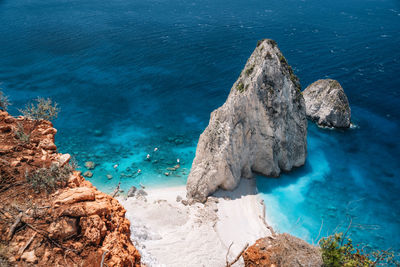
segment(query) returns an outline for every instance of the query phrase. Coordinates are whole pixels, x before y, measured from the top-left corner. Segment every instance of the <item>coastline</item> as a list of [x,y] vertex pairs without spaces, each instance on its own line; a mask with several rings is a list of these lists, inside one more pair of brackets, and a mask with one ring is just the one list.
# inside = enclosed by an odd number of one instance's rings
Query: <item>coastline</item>
[[[147,196],[124,198],[117,198],[127,211],[125,216],[131,221],[131,239],[142,255],[142,262],[150,266],[222,266],[226,264],[226,255],[229,249],[228,261],[232,261],[237,256],[247,243],[251,246],[257,239],[272,235],[262,219],[264,215],[264,209],[261,199],[257,194],[254,179],[242,179],[238,187],[232,192],[219,190],[205,203],[196,203],[192,205],[185,205],[177,201],[178,196],[185,198],[186,194],[185,186],[145,189]],[[241,258],[234,266],[244,266]]]

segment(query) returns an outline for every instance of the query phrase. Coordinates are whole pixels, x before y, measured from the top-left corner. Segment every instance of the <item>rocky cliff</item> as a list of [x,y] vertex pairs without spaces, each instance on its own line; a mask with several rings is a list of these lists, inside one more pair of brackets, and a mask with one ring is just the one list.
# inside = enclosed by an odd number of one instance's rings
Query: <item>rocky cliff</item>
[[[69,165],[70,155],[57,153],[54,138],[56,131],[50,122],[42,121],[36,123],[20,117],[15,119],[6,112],[0,111],[0,261],[1,265],[20,266],[100,266],[102,262],[107,266],[140,266],[140,255],[130,241],[130,223],[125,217],[125,211],[118,201],[110,196],[99,191],[81,176],[79,172],[73,170]],[[56,175],[59,179],[54,183],[50,183]],[[44,181],[47,187],[40,187]]]
[[209,124],[200,137],[192,167],[187,184],[187,196],[198,201],[205,201],[206,197],[220,187],[229,191],[236,187],[241,177],[251,178],[253,171],[268,176],[278,176],[281,171],[288,171],[295,167],[303,165],[306,158],[306,146],[307,124],[304,99],[301,93],[299,81],[274,41],[266,39],[259,42],[238,79],[233,86],[227,99],[223,106],[212,112]]
[[254,267],[258,266],[273,267],[287,266],[294,267],[301,267],[305,266],[312,267],[318,267],[323,266],[322,256],[319,248],[315,247],[300,239],[288,234],[280,234],[273,237],[268,237],[257,240],[255,244],[248,248],[243,255],[243,258],[245,263],[245,267]]
[[325,79],[323,80],[318,80],[307,87],[303,92],[306,105],[306,113],[309,118],[314,121],[320,126],[329,127],[346,128],[350,128],[351,111],[347,97],[342,87],[337,80]]

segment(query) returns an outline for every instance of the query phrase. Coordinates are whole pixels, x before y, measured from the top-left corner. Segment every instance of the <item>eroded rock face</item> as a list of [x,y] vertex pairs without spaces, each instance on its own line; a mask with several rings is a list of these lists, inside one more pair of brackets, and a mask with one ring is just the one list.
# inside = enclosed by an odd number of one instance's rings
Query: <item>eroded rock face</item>
[[[70,159],[70,155],[57,153],[54,143],[54,135],[57,131],[53,128],[51,122],[41,121],[31,134],[29,143],[18,138],[21,127],[26,131],[32,128],[33,122],[20,117],[14,118],[4,111],[0,111],[0,142],[0,246],[5,248],[0,255],[0,266],[4,260],[13,266],[99,266],[104,253],[104,266],[140,266],[140,255],[130,240],[130,223],[125,217],[125,210],[116,199],[99,191],[89,182],[84,179],[79,172],[75,171],[70,174],[67,184],[51,194],[44,192],[36,192],[26,179],[25,174],[41,168],[48,168],[54,164],[61,166],[66,165]],[[9,229],[19,215],[21,214],[15,233],[10,234]]]
[[254,267],[258,266],[273,267],[283,266],[300,267],[308,266],[309,267],[319,267],[323,265],[320,249],[309,244],[303,240],[287,234],[280,234],[273,238],[268,237],[257,240],[255,244],[248,248],[243,255],[243,258],[245,263],[245,267]]
[[350,127],[351,111],[347,97],[341,85],[336,80],[328,79],[318,80],[307,87],[303,92],[306,105],[306,113],[309,118],[314,121],[320,126],[329,127],[346,128]]
[[235,189],[241,177],[251,177],[253,172],[260,173],[267,176],[278,176],[281,171],[288,171],[295,167],[303,165],[305,161],[307,152],[306,146],[307,124],[304,100],[301,93],[299,81],[274,41],[266,39],[258,43],[257,47],[247,62],[245,67],[240,76],[233,86],[227,99],[223,106],[212,112],[209,124],[200,137],[191,171],[188,178],[187,187],[187,197],[202,202],[219,187],[228,190]]

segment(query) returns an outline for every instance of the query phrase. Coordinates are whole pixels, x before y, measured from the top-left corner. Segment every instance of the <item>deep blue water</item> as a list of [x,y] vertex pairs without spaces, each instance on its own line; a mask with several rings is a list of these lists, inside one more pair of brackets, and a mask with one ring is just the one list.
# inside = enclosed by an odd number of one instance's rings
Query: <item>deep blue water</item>
[[[98,165],[91,180],[100,190],[109,191],[120,181],[125,190],[132,185],[165,186],[184,184],[192,162],[198,137],[207,124],[210,112],[224,102],[229,91],[259,39],[274,38],[304,86],[318,79],[328,77],[339,80],[348,95],[356,128],[345,131],[320,129],[309,123],[309,156],[305,166],[277,179],[257,177],[257,186],[267,205],[267,213],[276,229],[282,232],[287,231],[313,242],[321,229],[321,236],[345,228],[352,217],[351,236],[358,242],[366,243],[372,247],[400,249],[400,74],[400,2],[396,0],[342,0],[330,1],[310,0],[230,1],[212,0],[194,1],[172,0],[99,1],[55,0],[0,0],[0,86],[11,98],[13,115],[29,100],[37,96],[50,96],[61,105],[62,111],[55,123],[58,130],[57,141],[61,151],[73,154],[82,166],[86,160],[94,160]],[[165,177],[166,168],[175,165],[178,158],[181,164],[181,169]],[[118,171],[113,169],[113,164],[119,164]],[[106,174],[111,174],[114,179],[108,180]],[[151,156],[150,161],[145,160],[147,153]]]

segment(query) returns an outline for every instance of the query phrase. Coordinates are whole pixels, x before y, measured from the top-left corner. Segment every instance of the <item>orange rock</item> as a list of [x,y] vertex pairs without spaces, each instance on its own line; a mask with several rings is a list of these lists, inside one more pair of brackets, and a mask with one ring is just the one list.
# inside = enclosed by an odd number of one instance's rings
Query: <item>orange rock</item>
[[75,218],[63,217],[50,224],[48,230],[50,238],[63,240],[69,238],[78,234],[77,219]]
[[105,235],[107,231],[107,228],[101,218],[97,215],[93,215],[88,217],[83,217],[80,221],[80,225],[83,236],[86,238],[88,243],[99,245],[102,239]]
[[39,142],[39,147],[44,149],[45,150],[56,150],[57,148],[53,141],[48,139],[44,139]]
[[243,258],[245,263],[245,267],[256,267],[260,266],[271,267],[284,267],[288,266],[293,267],[307,266],[314,267],[321,267],[323,263],[320,249],[309,244],[303,240],[288,234],[280,234],[274,237],[268,237],[257,240],[256,243],[248,248],[243,255]]
[[95,195],[92,189],[85,187],[77,187],[79,188],[75,188],[65,191],[58,195],[54,202],[55,205],[58,206],[62,204],[71,204],[83,201],[91,201],[95,200]]
[[[79,171],[73,171],[66,187],[58,189],[56,193],[48,196],[46,192],[36,193],[25,177],[26,172],[31,172],[41,168],[49,167],[55,163],[61,165],[67,164],[70,158],[68,154],[63,155],[56,152],[54,141],[55,130],[50,122],[41,120],[31,135],[31,143],[23,144],[17,140],[12,132],[0,131],[0,171],[1,175],[0,184],[0,209],[4,211],[0,216],[0,240],[5,245],[11,266],[72,266],[99,267],[104,252],[104,266],[132,266],[139,267],[141,258],[139,253],[133,245],[130,239],[130,223],[125,217],[125,210],[118,201],[110,196],[99,191],[88,181],[84,179]],[[18,214],[13,206],[26,211],[22,220],[42,233],[46,232],[53,241],[51,241],[42,234],[33,235],[33,230],[29,227],[19,227],[11,241],[7,239],[8,230]],[[0,111],[0,129],[17,129],[17,122],[22,124],[25,129],[31,129],[36,122],[21,117],[17,120],[4,111]],[[22,255],[18,252],[27,242],[31,242]]]

